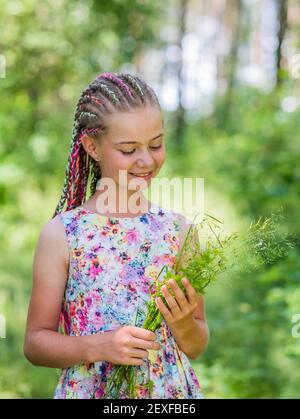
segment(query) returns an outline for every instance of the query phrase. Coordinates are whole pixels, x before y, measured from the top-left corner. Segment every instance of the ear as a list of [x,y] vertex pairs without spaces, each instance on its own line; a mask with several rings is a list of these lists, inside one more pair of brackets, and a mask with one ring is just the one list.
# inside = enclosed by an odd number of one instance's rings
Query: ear
[[95,160],[98,161],[100,160],[99,157],[96,144],[95,141],[95,139],[93,139],[87,135],[83,135],[81,138],[81,142],[83,147],[87,153],[88,154]]

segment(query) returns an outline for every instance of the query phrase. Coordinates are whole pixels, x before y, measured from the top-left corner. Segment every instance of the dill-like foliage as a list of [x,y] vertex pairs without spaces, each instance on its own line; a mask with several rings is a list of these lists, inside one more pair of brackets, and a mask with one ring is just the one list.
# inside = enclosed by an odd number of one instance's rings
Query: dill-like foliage
[[[186,276],[197,293],[204,294],[208,285],[218,280],[222,273],[237,269],[241,272],[251,272],[261,267],[276,263],[280,259],[287,255],[288,251],[299,243],[299,237],[285,234],[279,230],[280,224],[284,217],[281,210],[264,219],[260,218],[249,226],[246,230],[239,233],[235,232],[224,236],[222,227],[223,223],[212,215],[206,214],[201,222],[195,224],[196,215],[188,230],[182,247],[176,258],[175,268],[170,269],[167,265],[163,266],[154,282],[149,289],[150,300],[146,302],[148,310],[142,327],[154,332],[161,326],[162,316],[154,301],[159,296],[167,307],[168,305],[160,288],[170,279],[174,278],[182,291],[186,294],[186,290],[181,281],[182,277]],[[119,391],[123,383],[127,383],[127,393],[131,399],[136,397],[135,367],[131,365],[118,365],[108,381],[106,398],[119,398]],[[154,383],[150,380],[144,386],[151,390]],[[169,291],[174,296],[173,290]]]

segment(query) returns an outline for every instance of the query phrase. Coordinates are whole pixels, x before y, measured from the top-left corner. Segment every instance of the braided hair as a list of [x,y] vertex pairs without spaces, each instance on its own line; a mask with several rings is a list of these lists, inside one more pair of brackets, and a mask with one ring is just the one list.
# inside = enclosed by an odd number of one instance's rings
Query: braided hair
[[80,97],[76,108],[72,133],[72,137],[66,169],[64,183],[62,193],[58,204],[52,218],[63,211],[64,206],[67,201],[66,211],[73,209],[83,204],[85,201],[89,178],[91,178],[90,187],[90,197],[95,193],[98,180],[101,178],[101,171],[99,163],[92,158],[85,150],[81,141],[82,136],[86,135],[96,140],[101,138],[108,133],[108,127],[106,121],[107,116],[117,112],[124,112],[141,107],[151,105],[161,109],[156,95],[152,88],[137,76],[123,73],[110,73],[101,74],[84,89]]

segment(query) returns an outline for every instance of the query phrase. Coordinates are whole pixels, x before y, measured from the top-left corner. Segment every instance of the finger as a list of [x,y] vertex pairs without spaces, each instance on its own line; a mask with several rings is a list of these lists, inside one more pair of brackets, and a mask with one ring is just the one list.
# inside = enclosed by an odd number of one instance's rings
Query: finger
[[157,307],[158,307],[160,311],[167,323],[171,323],[173,319],[173,317],[171,313],[168,309],[163,302],[161,298],[158,298],[154,301],[156,301]]
[[157,342],[152,341],[148,341],[141,339],[136,338],[132,338],[132,339],[129,346],[132,348],[139,348],[147,350],[150,349],[154,349],[158,350],[161,347],[159,343]]
[[183,292],[180,288],[177,283],[174,279],[172,279],[168,281],[174,292],[176,299],[177,302],[182,312],[185,309],[189,302]]
[[143,359],[144,358],[148,358],[149,354],[147,350],[144,350],[136,348],[131,348],[127,351],[126,355],[130,357],[139,358]]
[[195,290],[192,286],[189,281],[185,276],[182,280],[183,284],[186,289],[189,303],[192,305],[198,304],[197,303],[197,294]]
[[124,363],[123,365],[132,365],[139,366],[144,364],[144,360],[143,360],[140,358],[127,358]]
[[132,336],[143,340],[147,340],[151,341],[156,340],[157,337],[155,333],[149,330],[146,330],[146,329],[134,326],[130,326],[130,329]]
[[173,296],[171,294],[168,289],[166,285],[162,286],[162,291],[168,305],[173,315],[175,315],[179,313],[180,312],[180,308],[177,302]]

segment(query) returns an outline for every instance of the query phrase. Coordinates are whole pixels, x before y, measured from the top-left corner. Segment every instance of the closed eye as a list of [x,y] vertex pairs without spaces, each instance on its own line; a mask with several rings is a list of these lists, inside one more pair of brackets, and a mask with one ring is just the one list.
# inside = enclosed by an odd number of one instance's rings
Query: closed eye
[[[134,153],[136,149],[133,150],[129,152],[127,152],[120,150],[122,154],[129,155]],[[153,146],[149,148],[156,150],[161,148],[163,146],[161,145],[157,146]]]

